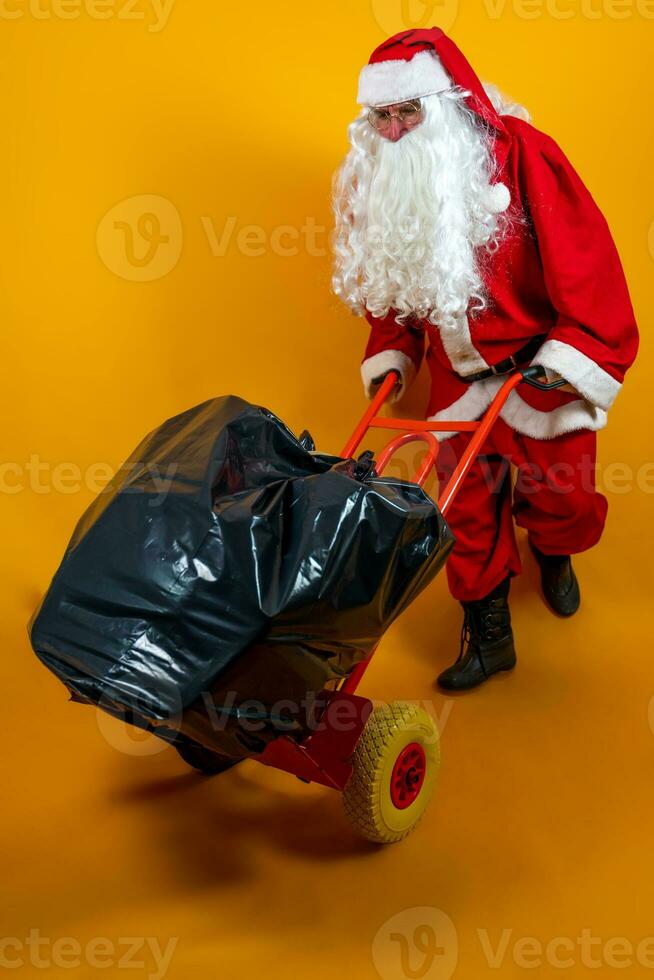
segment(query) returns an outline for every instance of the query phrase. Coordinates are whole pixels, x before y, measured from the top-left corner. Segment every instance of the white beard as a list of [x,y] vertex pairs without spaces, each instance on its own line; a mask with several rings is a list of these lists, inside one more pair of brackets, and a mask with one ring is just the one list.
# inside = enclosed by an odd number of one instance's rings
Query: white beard
[[425,115],[423,123],[394,143],[379,136],[367,122],[365,110],[349,129],[351,149],[334,179],[335,236],[333,290],[358,316],[368,311],[376,317],[385,317],[391,309],[397,310],[401,323],[409,316],[428,319],[433,325],[451,329],[463,315],[486,307],[482,271],[484,258],[495,248],[504,226],[498,215],[507,205],[508,192],[501,186],[491,187],[493,159],[488,139],[474,114],[465,106],[461,89],[423,99]]

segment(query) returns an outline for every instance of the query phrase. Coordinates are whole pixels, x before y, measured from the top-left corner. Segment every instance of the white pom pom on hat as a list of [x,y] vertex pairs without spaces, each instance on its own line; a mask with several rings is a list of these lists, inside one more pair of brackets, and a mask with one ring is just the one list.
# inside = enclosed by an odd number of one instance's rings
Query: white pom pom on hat
[[484,196],[486,204],[490,211],[495,214],[505,211],[508,207],[511,199],[509,189],[505,184],[499,182],[490,186]]

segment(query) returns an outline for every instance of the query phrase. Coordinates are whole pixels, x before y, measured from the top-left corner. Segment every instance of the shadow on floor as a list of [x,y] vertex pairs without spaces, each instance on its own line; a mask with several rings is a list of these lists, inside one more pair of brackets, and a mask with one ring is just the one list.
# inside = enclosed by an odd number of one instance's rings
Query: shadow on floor
[[[156,761],[157,777],[126,785],[124,772],[117,786],[108,795],[112,806],[138,809],[151,833],[149,846],[158,839],[158,847],[172,854],[183,876],[195,882],[242,879],[253,875],[256,854],[262,845],[320,863],[343,859],[372,857],[380,848],[358,837],[345,818],[340,793],[314,786],[306,786],[306,797],[291,781],[288,793],[281,787],[262,784],[256,762],[248,760],[238,767],[217,776],[207,777],[192,771],[170,772],[178,762],[172,750],[164,752]],[[274,780],[294,777],[275,774]]]

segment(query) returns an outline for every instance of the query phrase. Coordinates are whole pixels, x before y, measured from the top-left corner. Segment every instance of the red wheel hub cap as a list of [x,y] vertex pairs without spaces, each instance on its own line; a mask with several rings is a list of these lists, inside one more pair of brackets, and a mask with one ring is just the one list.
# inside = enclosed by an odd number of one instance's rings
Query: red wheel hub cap
[[392,771],[390,788],[392,804],[398,809],[405,809],[413,803],[421,791],[426,771],[426,758],[423,746],[415,742],[406,746],[399,755]]

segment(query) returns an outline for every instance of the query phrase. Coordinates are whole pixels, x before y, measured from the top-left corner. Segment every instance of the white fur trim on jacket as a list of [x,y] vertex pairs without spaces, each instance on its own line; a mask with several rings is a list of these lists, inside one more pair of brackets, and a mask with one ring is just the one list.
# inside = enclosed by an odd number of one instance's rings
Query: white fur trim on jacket
[[540,411],[529,405],[522,399],[517,391],[512,391],[500,414],[504,421],[514,430],[536,439],[548,440],[563,434],[584,429],[596,431],[605,427],[607,423],[607,413],[600,408],[581,398],[562,405],[549,412]]
[[[503,380],[499,377],[492,377],[483,381],[473,382],[466,389],[462,396],[450,405],[431,416],[428,417],[428,421],[475,421],[480,417],[490,404],[494,396],[501,386]],[[456,434],[456,430],[443,432],[438,431],[434,433],[439,441],[446,439]]]
[[554,339],[545,342],[536,354],[531,363],[556,372],[568,382],[593,405],[605,412],[611,407],[621,387],[620,383],[605,371],[589,357],[570,345]]
[[366,65],[360,73],[357,101],[360,105],[376,106],[389,105],[438,93],[451,87],[452,83],[437,56],[428,50],[415,55],[410,61],[392,60]]
[[489,365],[474,346],[472,342],[467,315],[463,315],[457,318],[456,324],[451,327],[442,326],[438,327],[441,341],[447,357],[456,373],[465,376],[487,369]]
[[[584,429],[597,431],[607,424],[607,413],[584,399],[577,399],[548,412],[540,411],[527,404],[520,396],[515,389],[509,396],[499,415],[515,431],[533,438],[545,440],[554,438],[568,432]],[[478,419],[488,407],[506,378],[502,377],[494,377],[470,384],[462,396],[449,406],[429,417],[428,421],[473,421]],[[457,431],[434,432],[439,441],[449,438]]]
[[387,400],[390,403],[398,401],[403,395],[416,376],[415,364],[409,356],[403,352],[395,349],[388,349],[380,352],[363,361],[361,365],[361,375],[366,396],[369,400],[373,397],[378,386],[373,384],[373,379],[392,369],[399,370],[401,377],[401,383],[398,388],[393,389]]

